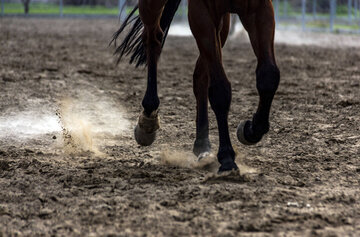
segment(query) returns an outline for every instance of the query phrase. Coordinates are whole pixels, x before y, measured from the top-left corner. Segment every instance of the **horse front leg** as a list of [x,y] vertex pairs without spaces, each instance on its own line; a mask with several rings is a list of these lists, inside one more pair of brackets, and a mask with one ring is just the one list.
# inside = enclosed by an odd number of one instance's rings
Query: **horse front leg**
[[219,133],[219,148],[217,156],[220,164],[219,173],[226,171],[237,170],[238,168],[235,162],[235,153],[232,146],[229,134],[228,121],[228,115],[231,102],[231,85],[226,76],[222,63],[221,46],[222,46],[219,31],[224,20],[220,16],[217,20],[212,17],[203,1],[189,1],[189,20],[190,26],[200,51],[200,56],[204,63],[209,78],[208,95],[211,106],[216,116]]
[[240,142],[246,145],[252,145],[258,143],[262,138],[264,134],[268,132],[270,127],[269,122],[269,116],[272,102],[280,81],[280,73],[276,63],[274,52],[274,33],[275,29],[274,14],[273,8],[270,1],[264,1],[264,6],[259,7],[256,13],[249,16],[240,17],[246,30],[248,31],[251,43],[258,60],[258,63],[256,71],[256,86],[260,97],[257,110],[252,119],[253,120],[242,121],[238,127],[237,136]]
[[144,98],[143,97],[142,104],[144,110],[139,117],[138,123],[135,129],[135,138],[138,144],[145,146],[151,145],[154,141],[156,136],[156,132],[159,128],[158,108],[160,103],[158,96],[157,85],[157,64],[161,53],[162,39],[164,35],[160,25],[160,20],[164,6],[166,2],[165,0],[158,0],[154,1],[144,0],[139,0],[139,11],[141,19],[144,25],[143,38],[143,42],[146,49],[147,61],[147,86]]
[[[193,77],[193,88],[197,103],[196,128],[196,139],[194,143],[193,151],[196,156],[200,159],[202,158],[211,151],[211,144],[209,140],[209,132],[208,109],[208,96],[209,80],[208,69],[207,71],[205,60],[199,57],[197,61]],[[222,27],[220,32],[221,46],[223,47],[227,39],[229,33],[230,23],[230,14],[226,14],[223,18],[223,22]]]
[[199,56],[196,66],[193,77],[193,86],[194,94],[196,98],[197,105],[196,106],[197,111],[196,118],[196,138],[193,149],[194,154],[200,158],[207,153],[211,152],[211,145],[209,139],[209,132],[208,109],[208,94],[209,78],[204,60],[203,60]]

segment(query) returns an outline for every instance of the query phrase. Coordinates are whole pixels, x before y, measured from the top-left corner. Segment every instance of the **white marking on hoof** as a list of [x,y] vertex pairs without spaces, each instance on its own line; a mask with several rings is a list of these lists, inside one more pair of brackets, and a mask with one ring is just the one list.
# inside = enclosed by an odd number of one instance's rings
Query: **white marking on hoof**
[[198,161],[202,160],[202,159],[210,156],[212,154],[209,152],[204,152],[198,155]]

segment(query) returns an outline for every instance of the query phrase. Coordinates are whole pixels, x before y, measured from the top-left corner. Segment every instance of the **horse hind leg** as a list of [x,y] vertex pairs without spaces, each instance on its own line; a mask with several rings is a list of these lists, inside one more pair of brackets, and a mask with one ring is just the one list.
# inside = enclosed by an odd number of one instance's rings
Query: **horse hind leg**
[[256,71],[256,85],[260,98],[258,108],[251,121],[249,120],[241,122],[237,130],[237,136],[240,142],[246,145],[252,145],[258,143],[262,138],[264,134],[268,132],[270,127],[269,120],[270,111],[272,102],[280,81],[280,73],[276,63],[274,52],[274,37],[275,25],[273,8],[270,1],[264,1],[265,7],[259,7],[255,15],[247,17],[241,17],[244,27],[248,31],[253,48],[258,60],[258,63]]
[[158,108],[160,103],[157,90],[157,64],[161,53],[163,33],[160,26],[160,20],[165,3],[166,5],[166,0],[155,0],[151,1],[147,0],[139,0],[139,13],[144,26],[143,37],[144,45],[146,49],[147,61],[147,88],[142,103],[144,109],[139,118],[137,126],[135,128],[135,139],[137,143],[143,146],[148,146],[152,144],[156,137],[156,132],[159,128]]

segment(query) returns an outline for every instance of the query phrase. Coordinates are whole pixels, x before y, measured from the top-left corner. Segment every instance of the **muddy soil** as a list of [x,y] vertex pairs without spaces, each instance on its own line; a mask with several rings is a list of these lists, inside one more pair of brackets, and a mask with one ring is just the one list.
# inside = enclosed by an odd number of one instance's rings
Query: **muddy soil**
[[[141,110],[140,105],[146,82],[144,69],[135,69],[124,61],[117,66],[108,43],[118,24],[117,20],[31,19],[1,18],[0,23],[0,112],[2,127],[0,138],[0,236],[81,236],[186,236],[191,235],[216,236],[360,236],[360,230],[360,49],[350,47],[340,48],[276,45],[276,52],[282,79],[271,113],[271,130],[259,145],[248,147],[239,144],[235,135],[237,124],[244,119],[249,119],[256,109],[258,99],[254,75],[256,60],[248,42],[240,38],[230,39],[224,50],[224,65],[233,87],[233,98],[229,121],[232,141],[237,153],[237,162],[243,166],[241,176],[218,177],[210,170],[174,162],[189,159],[195,134],[195,101],[192,90],[192,74],[198,52],[193,38],[168,37],[159,67],[159,91],[161,102],[161,128],[156,141],[151,147],[139,147],[132,138],[132,129]],[[13,128],[27,128],[21,122],[7,131],[6,126],[20,114],[24,123],[33,115],[33,121],[44,119],[45,115],[54,116],[64,98],[85,101],[79,110],[101,111],[94,119],[107,115],[121,114],[118,123],[130,123],[114,134],[108,131],[92,141],[99,151],[68,152],[61,144],[62,132],[56,129],[40,132],[42,128],[20,136]],[[211,111],[210,137],[215,151],[218,143],[216,122]],[[104,97],[113,106],[103,107],[90,107]],[[94,128],[107,125],[99,122]]]

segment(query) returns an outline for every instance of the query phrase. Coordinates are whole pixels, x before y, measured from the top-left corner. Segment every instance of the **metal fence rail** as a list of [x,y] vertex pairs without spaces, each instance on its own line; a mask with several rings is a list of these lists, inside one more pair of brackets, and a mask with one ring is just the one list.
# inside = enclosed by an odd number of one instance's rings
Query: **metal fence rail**
[[360,0],[349,0],[340,2],[336,0],[328,0],[324,9],[324,3],[320,9],[319,5],[319,1],[315,0],[274,0],[273,2],[275,10],[275,16],[278,28],[287,29],[300,29],[304,31],[325,31],[343,33],[360,33]]
[[[344,33],[360,33],[360,0],[273,0],[277,27],[283,29],[293,29],[307,31],[324,31]],[[28,16],[69,17],[120,17],[120,20],[124,20],[128,11],[130,10],[132,6],[136,1],[124,0],[112,0],[118,3],[110,7],[104,5],[97,5],[90,7],[89,5],[77,6],[66,4],[70,0],[30,0],[33,1],[42,1],[41,6],[48,10],[38,12],[34,10],[37,3],[30,3],[30,11],[27,15],[21,12],[21,0],[0,0],[1,16]],[[187,1],[183,0],[176,17],[177,21],[187,21]],[[12,11],[11,6],[16,6],[18,12]]]
[[126,16],[126,12],[133,6],[127,4],[127,0],[114,0],[118,3],[110,6],[105,6],[104,4],[100,4],[92,5],[86,4],[78,5],[68,4],[69,1],[63,0],[30,0],[29,9],[31,10],[27,13],[25,13],[24,8],[24,0],[0,0],[0,16],[37,16],[60,17],[76,16],[79,17],[110,17],[121,16],[122,21]]

